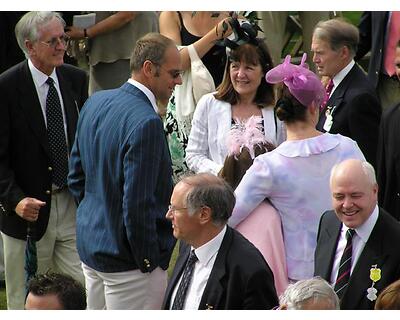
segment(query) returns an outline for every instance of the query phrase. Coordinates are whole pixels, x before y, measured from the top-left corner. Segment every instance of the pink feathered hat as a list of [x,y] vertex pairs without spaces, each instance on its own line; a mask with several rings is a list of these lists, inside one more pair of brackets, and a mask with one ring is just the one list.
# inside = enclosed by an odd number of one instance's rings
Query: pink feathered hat
[[319,107],[322,102],[325,94],[325,90],[319,78],[313,72],[309,70],[305,62],[307,56],[304,52],[300,65],[290,64],[291,56],[287,55],[283,63],[275,67],[266,73],[265,78],[268,83],[278,83],[282,82],[286,85],[293,96],[301,103],[305,106],[309,106],[314,101]]

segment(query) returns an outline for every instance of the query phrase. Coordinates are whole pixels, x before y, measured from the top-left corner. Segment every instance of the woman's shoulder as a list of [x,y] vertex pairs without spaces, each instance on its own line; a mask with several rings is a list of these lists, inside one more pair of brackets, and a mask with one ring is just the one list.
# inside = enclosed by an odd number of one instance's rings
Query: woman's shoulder
[[216,105],[230,105],[229,103],[218,99],[215,96],[216,92],[210,92],[212,93],[207,93],[202,96],[199,100],[199,104],[202,103]]

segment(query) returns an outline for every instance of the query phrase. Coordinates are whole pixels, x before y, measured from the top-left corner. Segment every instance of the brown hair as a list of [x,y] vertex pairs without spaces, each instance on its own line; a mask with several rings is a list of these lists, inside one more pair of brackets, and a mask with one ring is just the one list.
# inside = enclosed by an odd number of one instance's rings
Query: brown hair
[[138,39],[132,53],[130,60],[130,69],[134,72],[138,72],[142,68],[145,61],[148,60],[157,65],[163,65],[165,58],[165,53],[169,47],[175,47],[174,42],[170,39],[158,33],[149,33]]
[[[217,93],[214,95],[216,99],[227,102],[233,105],[239,102],[239,94],[234,90],[230,76],[229,69],[232,61],[241,61],[255,65],[260,64],[264,75],[273,67],[272,60],[268,48],[262,39],[256,39],[258,44],[257,46],[250,44],[243,44],[232,50],[231,52],[226,66],[225,75],[221,84],[217,89]],[[264,107],[268,105],[273,104],[274,100],[273,85],[266,82],[264,78],[263,78],[258,88],[254,99],[254,103],[261,107]]]
[[[226,181],[235,190],[242,178],[246,172],[250,167],[252,165],[253,161],[247,148],[243,148],[239,155],[231,155],[226,157],[222,168],[218,175]],[[255,156],[271,151],[275,148],[272,144],[267,143],[262,145],[254,145],[254,152]]]
[[400,310],[400,280],[397,280],[385,288],[379,295],[376,301],[375,306],[375,310]]
[[342,18],[337,18],[328,20],[324,21],[320,21],[314,28],[313,36],[320,40],[327,41],[333,51],[338,51],[341,47],[346,46],[350,51],[352,56],[354,57],[357,51],[359,40],[359,32],[358,28],[353,25]]
[[306,117],[306,113],[307,107],[300,103],[290,92],[287,86],[282,83],[278,88],[277,92],[278,100],[275,106],[275,111],[277,116],[279,120],[283,121],[286,123],[292,123],[298,121],[305,121]]

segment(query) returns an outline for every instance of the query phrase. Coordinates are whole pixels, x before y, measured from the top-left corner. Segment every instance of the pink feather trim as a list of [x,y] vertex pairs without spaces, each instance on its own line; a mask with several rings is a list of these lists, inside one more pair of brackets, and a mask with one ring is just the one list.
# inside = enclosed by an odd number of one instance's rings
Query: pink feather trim
[[263,121],[262,117],[258,116],[251,116],[250,118],[244,121],[240,121],[239,119],[234,119],[235,123],[232,127],[228,134],[227,139],[228,155],[234,155],[235,157],[240,154],[243,148],[247,148],[249,152],[252,159],[255,157],[254,152],[254,147],[257,145],[261,145],[268,142],[267,141],[262,131],[263,127]]

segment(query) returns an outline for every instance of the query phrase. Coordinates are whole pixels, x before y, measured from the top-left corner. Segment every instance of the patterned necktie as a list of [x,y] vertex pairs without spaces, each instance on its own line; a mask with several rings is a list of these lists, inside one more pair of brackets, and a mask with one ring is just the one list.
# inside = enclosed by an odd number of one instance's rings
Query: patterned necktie
[[64,124],[60,100],[56,89],[54,85],[54,80],[50,77],[45,81],[49,86],[49,88],[46,100],[46,107],[47,129],[48,141],[51,153],[53,171],[53,183],[60,188],[66,185],[68,170],[68,153],[64,129]]
[[389,76],[393,76],[395,73],[395,53],[397,44],[400,38],[400,12],[393,11],[391,15],[390,22],[388,28],[388,33],[385,51],[384,65],[386,71]]
[[325,89],[326,90],[323,102],[322,101],[321,108],[319,109],[323,110],[326,106],[328,101],[329,101],[330,95],[334,86],[333,80],[331,79],[330,79],[328,84]]
[[347,242],[341,258],[338,273],[337,279],[335,283],[334,289],[340,300],[342,298],[349,281],[351,269],[352,261],[352,238],[355,233],[355,229],[347,229],[346,236]]
[[172,306],[172,310],[182,310],[186,299],[186,294],[189,286],[192,279],[192,276],[194,269],[195,264],[198,259],[193,249],[190,254],[184,270],[183,273],[182,279],[179,286]]

